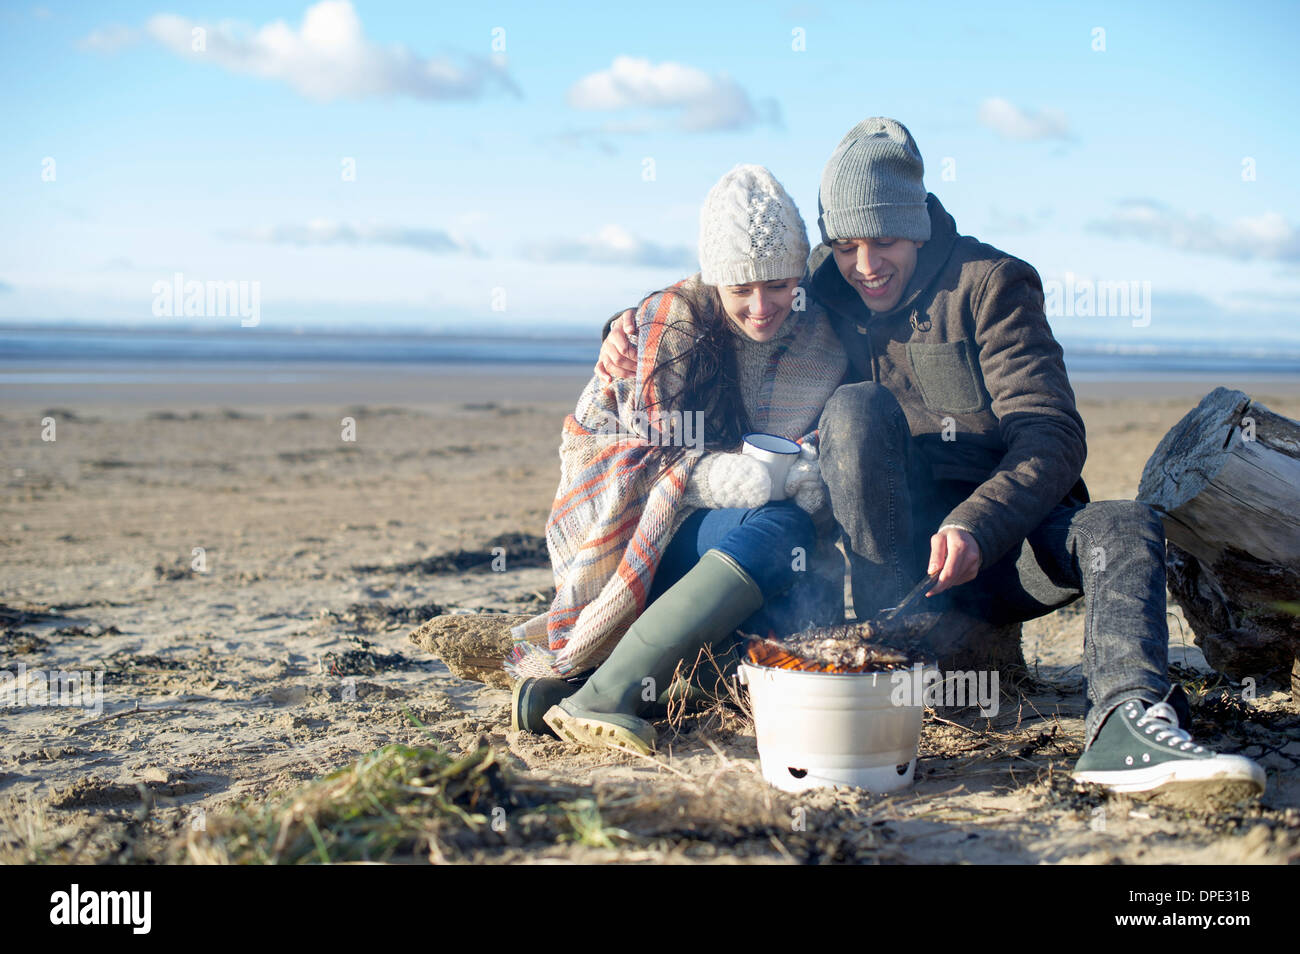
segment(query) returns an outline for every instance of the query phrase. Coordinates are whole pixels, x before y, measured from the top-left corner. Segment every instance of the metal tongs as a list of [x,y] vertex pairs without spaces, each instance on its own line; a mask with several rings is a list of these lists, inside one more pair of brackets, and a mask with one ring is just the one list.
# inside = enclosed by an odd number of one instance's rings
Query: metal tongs
[[936,584],[941,570],[929,575],[914,587],[897,606],[882,608],[873,619],[880,622],[892,621],[914,607],[929,589]]

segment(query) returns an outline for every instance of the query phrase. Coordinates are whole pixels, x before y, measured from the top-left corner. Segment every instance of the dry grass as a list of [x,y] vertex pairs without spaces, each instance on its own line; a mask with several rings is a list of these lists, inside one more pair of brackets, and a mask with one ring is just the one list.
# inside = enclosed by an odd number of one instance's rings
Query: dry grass
[[394,744],[383,747],[273,803],[243,805],[230,814],[212,819],[206,831],[189,833],[180,860],[201,863],[295,864],[428,859],[435,862],[464,857],[478,850],[535,842],[608,842],[597,808],[572,787],[529,779],[512,770],[492,747],[483,744],[457,757],[438,747]]
[[[721,701],[678,722],[687,760],[661,754],[645,761],[666,772],[647,785],[644,774],[591,787],[536,779],[512,767],[509,756],[483,742],[460,756],[436,746],[388,745],[277,800],[245,802],[231,812],[208,816],[206,831],[191,831],[173,841],[168,860],[202,864],[300,864],[366,862],[600,861],[665,863],[720,859],[800,862],[885,860],[892,852],[872,826],[879,820],[860,800],[824,792],[798,798],[755,783],[753,766],[735,760],[710,736],[745,716]],[[708,763],[688,773],[681,769],[700,760]]]
[[60,826],[51,819],[44,803],[39,801],[31,802],[11,794],[0,806],[0,865],[48,863],[57,860],[64,841],[59,832]]
[[110,860],[128,862],[135,860],[134,851],[141,822],[153,807],[153,799],[146,799],[139,811],[132,813],[118,812],[89,817],[75,813],[50,812],[48,800],[23,798],[11,793],[0,805],[0,865],[27,864],[94,864]]
[[703,647],[688,669],[684,661],[678,665],[673,677],[674,683],[684,680],[705,689],[691,696],[675,695],[669,699],[667,708],[668,742],[676,742],[688,731],[732,735],[753,734],[753,712],[748,693],[741,691],[735,678],[727,677],[725,660],[719,659],[709,647]]

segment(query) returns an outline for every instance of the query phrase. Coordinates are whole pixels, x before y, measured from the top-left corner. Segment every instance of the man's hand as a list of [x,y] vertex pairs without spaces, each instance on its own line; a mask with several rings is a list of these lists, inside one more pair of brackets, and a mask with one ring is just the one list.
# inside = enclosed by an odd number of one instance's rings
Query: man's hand
[[635,375],[637,368],[635,312],[628,308],[613,324],[602,346],[597,364],[594,369],[596,376],[608,385],[615,378],[629,378]]
[[931,537],[931,554],[927,572],[931,574],[942,569],[936,585],[927,593],[927,597],[935,595],[955,586],[968,582],[976,577],[982,561],[982,556],[978,545],[973,536],[966,531],[955,527],[945,527]]

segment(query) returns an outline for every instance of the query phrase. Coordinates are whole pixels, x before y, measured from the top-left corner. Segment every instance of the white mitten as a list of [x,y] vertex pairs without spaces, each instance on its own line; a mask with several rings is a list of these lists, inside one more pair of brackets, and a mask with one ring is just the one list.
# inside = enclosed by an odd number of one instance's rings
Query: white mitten
[[814,514],[827,505],[828,491],[824,483],[819,478],[813,481],[807,481],[801,484],[793,497],[796,505],[809,514]]
[[711,462],[707,476],[708,491],[718,508],[756,508],[770,501],[772,492],[772,480],[767,467],[757,459],[743,454],[721,453]]
[[827,504],[827,489],[821,478],[819,463],[815,448],[807,447],[802,450],[800,458],[792,465],[787,473],[785,485],[785,492],[788,499],[793,499],[797,505],[807,513],[815,513]]

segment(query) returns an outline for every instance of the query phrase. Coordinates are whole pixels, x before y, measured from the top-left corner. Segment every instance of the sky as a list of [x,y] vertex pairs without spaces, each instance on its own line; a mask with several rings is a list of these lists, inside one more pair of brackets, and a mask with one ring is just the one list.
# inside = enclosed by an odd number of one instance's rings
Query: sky
[[[926,161],[926,185],[956,218],[958,229],[1028,261],[1061,290],[1052,324],[1058,336],[1111,343],[1207,341],[1265,349],[1300,347],[1300,4],[1260,2],[1244,8],[1186,2],[1130,4],[745,2],[741,3],[241,2],[160,2],[0,4],[0,322],[238,326],[234,310],[186,317],[160,291],[176,282],[231,283],[258,297],[260,328],[508,332],[591,331],[614,311],[695,271],[699,207],[712,184],[738,162],[767,165],[797,201],[815,243],[818,181],[825,162],[847,129],[869,115],[891,116],[910,128]],[[1130,304],[1087,307],[1078,290],[1123,282]]]

